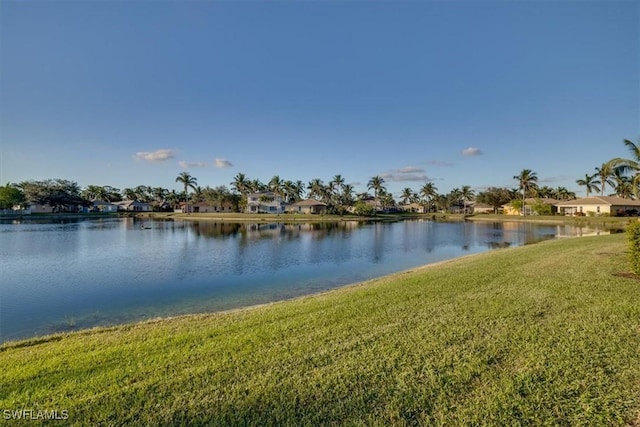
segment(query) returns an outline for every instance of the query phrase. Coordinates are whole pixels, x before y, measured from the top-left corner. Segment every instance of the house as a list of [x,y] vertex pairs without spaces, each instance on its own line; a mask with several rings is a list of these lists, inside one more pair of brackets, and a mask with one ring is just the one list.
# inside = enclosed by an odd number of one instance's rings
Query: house
[[471,208],[474,214],[488,214],[496,212],[494,206],[488,204],[480,203],[475,203],[473,204],[472,204]]
[[291,213],[317,214],[322,214],[326,213],[327,209],[327,204],[313,199],[307,199],[292,204],[288,207],[287,211]]
[[94,200],[89,208],[91,212],[114,213],[118,212],[118,206],[109,202],[98,200]]
[[180,208],[176,211],[184,213],[214,213],[233,212],[234,207],[232,202],[223,201],[219,203],[214,203],[202,202],[185,204],[184,202],[180,203]]
[[281,196],[269,191],[262,191],[260,192],[248,194],[247,199],[246,213],[264,213],[279,214],[284,213],[287,205]]
[[634,216],[640,214],[640,200],[633,200],[610,196],[593,196],[595,197],[581,198],[569,201],[563,201],[555,204],[560,214],[567,215],[584,215],[588,214],[593,215],[628,216]]
[[114,202],[117,207],[118,211],[142,212],[148,212],[152,211],[151,205],[147,203],[137,201],[125,200],[127,201]]
[[[550,211],[549,214],[555,214],[557,211],[556,205],[560,200],[549,198],[525,198],[525,204],[524,215],[536,215],[538,214],[537,210],[541,207],[548,206]],[[522,215],[522,209],[514,207],[513,201],[507,204],[502,205],[503,213],[505,215]]]
[[399,207],[402,211],[406,212],[417,213],[425,213],[426,209],[424,205],[418,203],[412,202],[412,203],[404,205],[400,205]]
[[165,201],[154,201],[150,203],[151,207],[154,212],[171,212],[174,210],[172,205],[169,202]]

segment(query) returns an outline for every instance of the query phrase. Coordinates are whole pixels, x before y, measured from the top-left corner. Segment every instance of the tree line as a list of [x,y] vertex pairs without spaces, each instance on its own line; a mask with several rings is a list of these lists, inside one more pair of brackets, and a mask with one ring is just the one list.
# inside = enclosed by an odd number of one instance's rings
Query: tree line
[[[307,198],[317,200],[326,204],[329,212],[341,214],[350,209],[367,209],[371,207],[364,202],[371,199],[384,210],[404,205],[416,204],[423,207],[426,212],[445,211],[454,206],[460,206],[466,213],[469,203],[478,202],[493,206],[495,210],[508,203],[523,207],[527,198],[551,198],[559,200],[576,199],[576,194],[563,187],[538,186],[538,175],[530,169],[524,169],[512,178],[518,183],[516,188],[492,187],[476,193],[468,184],[441,195],[433,182],[426,182],[417,190],[407,187],[401,190],[398,201],[389,193],[382,177],[374,176],[367,183],[367,192],[357,193],[340,173],[325,183],[321,178],[315,178],[306,183],[300,180],[287,180],[275,175],[266,183],[239,172],[228,186],[202,187],[198,185],[197,178],[186,172],[180,173],[174,180],[183,187],[182,191],[170,190],[165,188],[142,185],[136,187],[120,189],[109,186],[91,185],[82,188],[75,182],[62,179],[33,180],[10,184],[0,187],[0,209],[10,209],[15,205],[48,204],[55,210],[67,205],[79,205],[90,206],[93,200],[112,202],[128,200],[150,203],[159,208],[166,204],[172,209],[183,203],[208,203],[216,205],[229,204],[237,211],[244,211],[249,194],[270,191],[290,204]],[[595,172],[577,180],[577,184],[585,187],[587,198],[592,192],[605,195],[607,187],[613,191],[612,195],[627,198],[637,198],[640,182],[640,145],[625,139],[624,144],[632,154],[632,159],[614,158],[595,168]]]

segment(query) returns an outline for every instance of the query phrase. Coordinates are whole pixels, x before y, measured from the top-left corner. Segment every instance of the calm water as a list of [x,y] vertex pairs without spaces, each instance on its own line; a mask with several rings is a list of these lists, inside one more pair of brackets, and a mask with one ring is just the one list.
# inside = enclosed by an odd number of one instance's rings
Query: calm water
[[114,218],[40,223],[30,221],[0,223],[0,342],[42,334],[178,314],[223,310],[273,301],[316,292],[429,263],[496,248],[521,245],[545,239],[596,232],[575,227],[516,223],[436,223],[429,221],[407,221],[391,223],[363,223],[353,222],[285,225],[281,224],[242,224],[205,221],[147,221]]

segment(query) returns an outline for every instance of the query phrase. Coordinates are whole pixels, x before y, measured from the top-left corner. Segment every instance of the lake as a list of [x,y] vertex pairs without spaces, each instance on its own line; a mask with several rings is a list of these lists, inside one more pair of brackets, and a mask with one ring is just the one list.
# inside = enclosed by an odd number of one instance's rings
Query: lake
[[131,218],[104,218],[56,221],[0,221],[0,342],[56,332],[136,321],[162,316],[225,310],[275,301],[318,292],[430,263],[498,248],[517,246],[560,237],[605,232],[565,225],[549,225],[514,222],[463,222],[447,223],[424,220],[410,220],[390,223],[345,221],[336,223],[254,224],[206,221],[156,221]]

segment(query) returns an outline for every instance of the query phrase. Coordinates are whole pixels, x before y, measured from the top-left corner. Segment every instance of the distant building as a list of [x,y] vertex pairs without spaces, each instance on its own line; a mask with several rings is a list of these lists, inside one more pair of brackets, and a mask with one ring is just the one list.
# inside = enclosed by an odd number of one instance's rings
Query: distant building
[[246,213],[259,213],[280,214],[285,212],[287,204],[286,204],[281,196],[269,191],[262,191],[260,192],[248,194],[247,199]]

